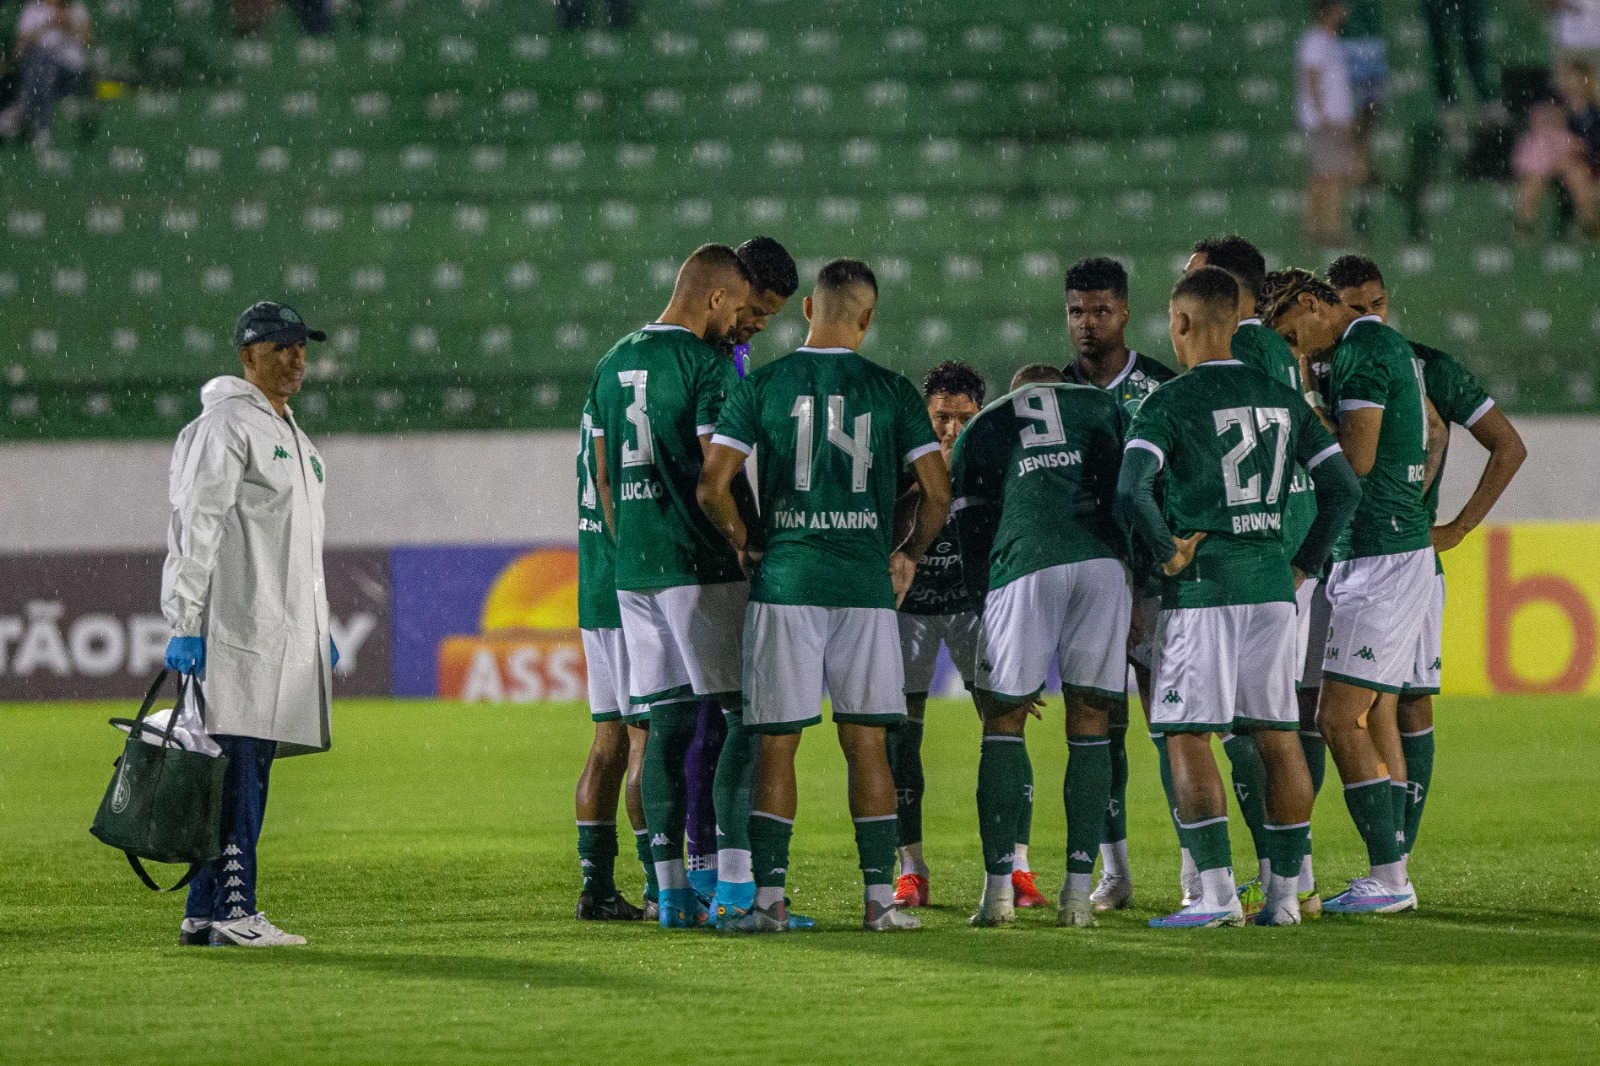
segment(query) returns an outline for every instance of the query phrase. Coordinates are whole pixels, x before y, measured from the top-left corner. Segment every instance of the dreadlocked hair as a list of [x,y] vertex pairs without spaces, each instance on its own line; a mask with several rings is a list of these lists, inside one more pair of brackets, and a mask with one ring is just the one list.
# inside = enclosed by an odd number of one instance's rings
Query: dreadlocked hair
[[1322,303],[1336,305],[1340,303],[1337,293],[1328,283],[1309,270],[1293,267],[1269,273],[1265,279],[1260,310],[1264,322],[1270,327],[1289,309],[1294,306],[1301,294],[1309,294]]

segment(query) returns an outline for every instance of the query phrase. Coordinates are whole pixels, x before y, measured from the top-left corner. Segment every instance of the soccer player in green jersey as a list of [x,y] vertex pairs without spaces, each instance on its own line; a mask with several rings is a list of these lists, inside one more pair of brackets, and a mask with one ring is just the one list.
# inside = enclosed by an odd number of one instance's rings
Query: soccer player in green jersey
[[1347,537],[1336,546],[1324,587],[1329,609],[1329,626],[1323,658],[1317,723],[1340,772],[1347,806],[1368,850],[1371,871],[1322,907],[1332,913],[1390,913],[1414,909],[1418,901],[1404,862],[1404,823],[1408,792],[1396,716],[1397,699],[1409,677],[1433,595],[1435,565],[1425,493],[1428,474],[1429,405],[1424,392],[1422,364],[1404,338],[1374,315],[1363,315],[1339,302],[1337,292],[1309,271],[1280,271],[1265,318],[1279,333],[1293,333],[1302,351],[1332,351],[1329,407],[1337,413],[1339,440],[1363,485],[1363,496]]
[[[1526,447],[1512,423],[1467,369],[1445,352],[1412,341],[1413,354],[1422,360],[1424,391],[1445,424],[1462,426],[1490,453],[1475,488],[1455,519],[1431,526],[1430,534],[1437,556],[1453,548],[1485,519],[1526,458]],[[1442,663],[1442,631],[1445,597],[1444,571],[1436,556],[1435,576],[1422,637],[1398,703],[1398,729],[1406,767],[1408,800],[1404,823],[1404,853],[1411,854],[1431,785],[1434,756],[1433,695],[1439,691]],[[1373,314],[1387,324],[1389,301],[1383,276],[1376,262],[1360,255],[1346,255],[1333,262],[1327,276],[1343,303],[1358,314]],[[1439,488],[1445,457],[1442,450],[1424,498],[1430,524],[1438,521]]]
[[[1291,388],[1306,393],[1298,359],[1281,336],[1263,324],[1257,312],[1267,274],[1265,258],[1256,246],[1241,236],[1233,235],[1197,240],[1184,272],[1189,273],[1209,265],[1227,271],[1240,286],[1239,324],[1230,344],[1233,358]],[[1258,875],[1240,889],[1241,901],[1247,915],[1257,912],[1265,902],[1263,886],[1269,873],[1264,826],[1266,771],[1251,734],[1226,734],[1221,741],[1230,761],[1233,788],[1258,857]],[[1285,546],[1291,554],[1297,550],[1316,513],[1312,482],[1303,466],[1295,465],[1284,515]],[[1296,672],[1297,685],[1303,673],[1306,651],[1310,644],[1312,606],[1320,575],[1309,575],[1296,591],[1297,646],[1300,650]],[[1315,731],[1300,736],[1309,763],[1320,764],[1322,739]],[[1312,890],[1303,899],[1307,912],[1320,911],[1321,900]],[[1196,883],[1186,880],[1186,899]],[[1184,873],[1187,879],[1193,866],[1186,859]]]
[[1067,814],[1067,874],[1059,898],[1058,925],[1092,926],[1091,881],[1111,798],[1110,712],[1126,707],[1127,633],[1132,608],[1124,536],[1111,515],[1127,415],[1117,398],[1100,387],[1059,382],[1026,384],[989,405],[970,423],[955,448],[951,480],[969,589],[984,604],[974,693],[984,720],[978,779],[978,806],[986,879],[973,925],[1003,925],[1014,918],[1013,850],[1024,810],[1022,785],[1033,776],[1025,742],[1025,723],[1046,682],[1053,658],[1060,667],[1069,755],[1063,790]]
[[[577,908],[578,920],[639,920],[656,905],[655,875],[644,822],[639,777],[645,743],[644,729],[627,727],[621,719],[628,708],[628,667],[615,586],[614,546],[606,526],[594,477],[593,411],[587,409],[582,416],[577,464],[578,496],[579,623],[586,664],[589,707],[596,732],[575,794],[579,857],[584,881]],[[646,872],[645,911],[633,906],[618,890],[613,875],[618,846],[616,818],[619,791],[626,784],[627,811],[635,836],[635,849]]]
[[[1130,319],[1127,272],[1120,262],[1108,257],[1082,259],[1066,270],[1065,291],[1068,332],[1077,356],[1063,371],[1068,382],[1091,385],[1112,393],[1130,417],[1145,397],[1175,373],[1165,365],[1127,347],[1125,332]],[[1092,895],[1095,910],[1122,909],[1132,904],[1132,886],[1127,851],[1126,797],[1128,773],[1126,749],[1128,714],[1125,699],[1122,707],[1112,712],[1108,735],[1113,771],[1112,791],[1107,811],[1104,842],[1101,847],[1102,876]],[[1154,587],[1135,580],[1127,655],[1146,714],[1149,703],[1149,664],[1158,600]],[[1163,738],[1151,734],[1160,754],[1163,781],[1167,780]]]
[[[760,734],[750,838],[757,892],[749,913],[720,927],[739,932],[782,932],[788,928],[784,889],[796,804],[795,756],[805,727],[819,723],[824,683],[849,767],[849,796],[865,890],[864,928],[877,932],[918,928],[918,920],[895,905],[893,878],[897,837],[896,796],[885,750],[885,729],[905,722],[904,677],[894,610],[949,513],[948,474],[921,397],[910,381],[857,355],[876,308],[877,281],[866,264],[845,258],[824,266],[804,309],[811,324],[806,346],[747,375],[722,412],[700,484],[700,504],[754,573],[744,638],[745,721]],[[757,457],[763,552],[758,558],[729,486],[752,451]],[[893,542],[895,505],[902,464],[910,467],[921,492],[912,533],[897,550]]]
[[[1179,830],[1200,872],[1201,898],[1150,924],[1161,929],[1239,925],[1245,920],[1231,872],[1225,793],[1212,753],[1210,734],[1252,732],[1266,771],[1267,902],[1256,918],[1258,925],[1296,924],[1301,920],[1297,893],[1302,857],[1308,849],[1312,791],[1297,735],[1299,715],[1294,693],[1296,646],[1294,584],[1318,569],[1361,495],[1338,446],[1297,391],[1232,359],[1231,340],[1237,326],[1239,285],[1226,271],[1208,266],[1183,276],[1174,290],[1168,313],[1173,346],[1186,373],[1152,394],[1134,418],[1117,487],[1118,513],[1157,560],[1164,578],[1154,660],[1151,728],[1167,736]],[[1284,515],[1295,461],[1315,473],[1318,517],[1294,553],[1284,541]],[[1154,499],[1155,478],[1164,467],[1168,474],[1164,501]]]
[[705,450],[727,394],[739,381],[733,362],[719,352],[750,295],[750,282],[732,248],[706,244],[682,265],[670,303],[659,319],[618,342],[598,365],[587,403],[593,414],[597,492],[616,541],[615,576],[629,667],[629,715],[650,714],[642,776],[643,803],[659,888],[660,923],[667,928],[695,927],[707,917],[686,879],[683,842],[687,805],[685,758],[695,731],[700,701],[711,699],[736,707],[741,686],[741,624],[749,590],[737,557],[698,507],[695,496]]
[[[926,704],[941,645],[946,646],[964,682],[970,687],[976,656],[978,620],[963,582],[961,553],[953,522],[947,522],[926,554],[918,560],[916,574],[897,616],[906,692],[907,721],[888,733],[888,755],[897,795],[899,877],[896,881],[895,901],[904,909],[929,906],[929,872],[922,850],[922,815],[924,780],[921,752]],[[981,375],[965,363],[949,361],[936,365],[924,378],[923,391],[929,418],[947,463],[963,427],[982,407],[987,387]],[[913,520],[920,494],[913,488],[902,497],[897,509],[907,529]]]

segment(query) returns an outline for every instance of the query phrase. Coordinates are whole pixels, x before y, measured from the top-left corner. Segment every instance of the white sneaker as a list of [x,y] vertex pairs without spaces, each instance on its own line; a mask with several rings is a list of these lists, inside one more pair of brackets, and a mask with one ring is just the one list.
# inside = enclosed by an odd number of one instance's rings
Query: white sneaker
[[1328,913],[1382,914],[1395,913],[1417,909],[1418,901],[1414,887],[1409,882],[1399,889],[1395,889],[1372,877],[1361,877],[1350,881],[1348,890],[1323,903],[1323,912]]
[[1059,898],[1057,927],[1093,927],[1096,923],[1092,901],[1092,894],[1079,891],[1073,891],[1064,886]]
[[287,933],[274,925],[262,913],[258,912],[243,918],[213,922],[211,926],[211,946],[273,947],[306,945],[307,941],[304,937]]
[[1001,926],[1013,922],[1015,917],[1014,897],[1009,898],[998,894],[992,895],[986,891],[982,896],[977,912],[969,918],[969,924],[975,927],[988,928]]
[[210,929],[213,923],[211,919],[197,918],[183,918],[180,929],[180,937],[178,942],[180,946],[209,946],[211,942],[210,937]]
[[1132,897],[1132,887],[1130,878],[1119,875],[1103,873],[1101,879],[1089,898],[1094,911],[1105,911],[1125,909],[1131,905]]
[[869,901],[866,905],[862,929],[866,931],[883,932],[906,931],[921,929],[921,922],[914,916],[905,912],[897,905],[885,906]]

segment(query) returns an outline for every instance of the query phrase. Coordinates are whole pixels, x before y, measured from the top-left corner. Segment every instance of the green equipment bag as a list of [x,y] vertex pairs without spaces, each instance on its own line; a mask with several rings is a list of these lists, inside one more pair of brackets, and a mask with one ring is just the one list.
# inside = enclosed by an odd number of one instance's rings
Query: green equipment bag
[[[129,736],[90,830],[97,839],[122,851],[141,880],[153,891],[174,891],[187,885],[203,864],[221,857],[221,804],[226,758],[187,750],[175,742],[172,734],[185,699],[192,699],[203,723],[206,705],[198,680],[179,674],[178,701],[163,732],[145,721],[170,672],[163,669],[153,681],[135,719],[110,718],[111,725],[128,728]],[[140,859],[169,863],[189,863],[189,871],[171,889],[161,889],[145,870]]]

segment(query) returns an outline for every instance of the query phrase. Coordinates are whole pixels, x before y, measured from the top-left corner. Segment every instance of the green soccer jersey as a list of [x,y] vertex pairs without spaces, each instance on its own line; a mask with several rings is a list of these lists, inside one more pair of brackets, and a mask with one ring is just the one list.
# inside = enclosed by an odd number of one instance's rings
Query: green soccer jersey
[[752,581],[751,599],[770,604],[894,609],[896,600],[888,571],[893,546],[895,506],[901,467],[939,448],[922,397],[909,380],[844,348],[802,348],[749,374],[732,394],[717,425],[714,442],[757,454],[758,488],[766,554]]
[[1203,363],[1155,392],[1141,407],[1128,434],[1128,449],[1141,448],[1156,454],[1167,473],[1163,514],[1175,537],[1206,532],[1191,563],[1177,577],[1162,582],[1162,606],[1169,609],[1293,601],[1292,555],[1285,533],[1285,514],[1294,464],[1312,469],[1339,447],[1298,392],[1231,359]]
[[915,578],[899,609],[902,613],[916,615],[949,615],[975,610],[964,582],[961,553],[954,518],[948,521],[918,563]]
[[1342,415],[1354,409],[1379,408],[1384,412],[1374,465],[1362,480],[1363,495],[1348,534],[1335,549],[1335,561],[1428,549],[1430,520],[1423,496],[1426,465],[1427,418],[1424,402],[1422,361],[1416,357],[1405,338],[1373,316],[1362,316],[1350,325],[1334,352],[1330,383],[1332,407]]
[[953,509],[985,508],[995,533],[989,560],[988,588],[994,589],[1048,567],[1100,558],[1125,558],[1124,539],[1112,518],[1127,416],[1115,393],[1080,384],[1040,384],[1025,386],[993,402],[969,422],[958,439],[952,460]]
[[598,365],[587,405],[594,412],[592,433],[602,440],[610,480],[616,527],[616,585],[622,590],[648,590],[692,584],[712,584],[744,579],[736,556],[700,508],[695,494],[703,463],[701,436],[712,432],[727,396],[739,380],[733,363],[700,338],[682,327],[652,324],[620,340]]
[[620,628],[621,623],[615,583],[615,549],[605,524],[595,481],[593,453],[595,438],[593,434],[593,411],[587,407],[582,416],[577,466],[579,518],[578,541],[579,627],[585,629]]
[[[1423,363],[1424,392],[1446,425],[1459,425],[1470,429],[1494,406],[1494,402],[1470,371],[1449,354],[1422,344],[1411,342],[1413,352]],[[1435,478],[1423,497],[1430,524],[1437,521],[1440,485],[1448,452],[1448,444]]]
[[[1234,358],[1302,394],[1304,390],[1298,362],[1284,339],[1275,331],[1264,326],[1259,318],[1250,318],[1240,322],[1232,340],[1231,350]],[[1290,488],[1290,497],[1284,513],[1284,539],[1291,558],[1298,549],[1316,516],[1315,488],[1304,467],[1297,463],[1294,468]]]
[[[1162,383],[1176,377],[1175,372],[1161,363],[1130,349],[1127,362],[1122,370],[1104,389],[1116,398],[1130,418],[1145,398]],[[1062,369],[1068,382],[1096,387],[1095,383],[1082,376],[1075,361]]]

